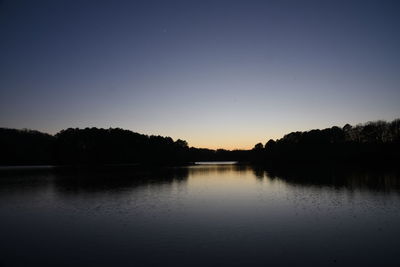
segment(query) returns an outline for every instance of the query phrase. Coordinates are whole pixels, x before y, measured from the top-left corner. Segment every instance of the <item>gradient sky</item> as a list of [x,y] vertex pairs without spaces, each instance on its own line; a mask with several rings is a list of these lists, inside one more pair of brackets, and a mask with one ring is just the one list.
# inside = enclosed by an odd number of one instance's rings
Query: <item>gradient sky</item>
[[380,119],[391,120],[400,116],[400,1],[215,1],[10,1],[0,1],[0,127],[27,128],[53,133],[68,127],[119,127],[146,134],[158,134],[187,140],[191,146],[215,148],[251,148],[256,143],[278,138],[291,131],[340,126]]

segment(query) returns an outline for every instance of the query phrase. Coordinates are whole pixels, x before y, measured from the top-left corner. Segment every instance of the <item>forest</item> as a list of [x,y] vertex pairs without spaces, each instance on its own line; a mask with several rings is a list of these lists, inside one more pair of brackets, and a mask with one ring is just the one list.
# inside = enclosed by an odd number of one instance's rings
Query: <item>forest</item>
[[103,129],[95,128],[80,129],[76,128],[69,128],[54,135],[51,135],[37,131],[24,129],[24,130],[0,128],[0,165],[75,165],[98,164],[154,164],[161,165],[184,164],[196,161],[209,161],[245,159],[244,155],[248,151],[231,151],[222,149],[214,150],[189,147],[186,141],[179,139],[174,141],[171,137],[139,134],[131,131],[118,128]]
[[169,165],[187,164],[199,161],[221,161],[226,160],[261,164],[273,162],[277,163],[296,162],[348,162],[391,161],[400,159],[400,118],[390,122],[376,121],[352,126],[348,124],[341,128],[336,126],[320,130],[318,129],[302,132],[292,132],[276,140],[269,140],[265,145],[258,143],[250,150],[228,150],[220,149],[216,150],[201,148],[189,147],[187,142],[180,139],[174,140],[170,137],[146,135],[118,128],[103,129],[99,128],[69,128],[52,135],[33,130],[0,128],[0,165],[77,165],[108,164],[146,164]]
[[270,140],[264,145],[260,142],[253,147],[251,157],[253,161],[258,163],[267,162],[283,163],[290,162],[372,162],[377,162],[397,160],[400,158],[399,150],[400,146],[400,118],[390,122],[380,121],[375,121],[353,126],[347,124],[341,128],[336,126],[320,130],[318,129],[302,132],[292,132],[277,140]]

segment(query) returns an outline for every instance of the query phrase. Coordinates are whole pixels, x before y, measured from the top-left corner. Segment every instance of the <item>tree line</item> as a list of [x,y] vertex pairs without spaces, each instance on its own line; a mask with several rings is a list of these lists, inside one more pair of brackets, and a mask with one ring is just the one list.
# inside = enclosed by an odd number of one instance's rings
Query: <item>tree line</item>
[[378,121],[352,126],[348,124],[341,128],[336,126],[320,130],[319,129],[302,132],[292,132],[277,140],[269,140],[265,145],[258,143],[250,150],[217,150],[189,147],[187,142],[180,139],[174,140],[170,137],[151,135],[146,135],[118,128],[103,129],[99,128],[69,128],[52,135],[32,130],[23,130],[0,128],[0,165],[44,165],[117,164],[153,164],[162,165],[185,164],[197,161],[221,161],[225,160],[234,161],[260,163],[275,162],[279,163],[313,161],[337,162],[346,161],[375,161],[396,160],[400,159],[400,118],[390,122]]
[[167,137],[152,135],[146,135],[118,128],[103,129],[95,128],[80,129],[76,128],[69,128],[54,135],[51,135],[37,131],[0,128],[0,165],[33,165],[46,164],[69,165],[92,164],[155,164],[159,165],[182,164],[198,161],[234,160],[242,158],[245,151],[231,151],[222,149],[216,150],[189,147],[186,141],[179,139],[174,141],[171,137]]
[[287,134],[282,138],[275,140],[270,140],[264,145],[261,143],[256,144],[252,150],[252,160],[256,162],[278,162],[331,161],[337,162],[354,161],[375,161],[395,160],[400,158],[400,118],[390,122],[380,121],[375,121],[353,126],[347,124],[341,128],[336,126],[320,130],[318,129],[302,132],[298,131]]

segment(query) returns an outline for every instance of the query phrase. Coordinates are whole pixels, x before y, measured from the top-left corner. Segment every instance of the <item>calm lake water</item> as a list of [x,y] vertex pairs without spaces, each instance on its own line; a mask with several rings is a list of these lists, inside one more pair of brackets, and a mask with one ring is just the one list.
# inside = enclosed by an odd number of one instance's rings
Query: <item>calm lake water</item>
[[247,166],[205,164],[187,167],[146,170],[113,169],[105,170],[11,170],[0,172],[0,266],[266,266],[270,265],[341,266],[400,266],[400,177],[398,171],[333,169],[327,168],[313,168],[269,170]]

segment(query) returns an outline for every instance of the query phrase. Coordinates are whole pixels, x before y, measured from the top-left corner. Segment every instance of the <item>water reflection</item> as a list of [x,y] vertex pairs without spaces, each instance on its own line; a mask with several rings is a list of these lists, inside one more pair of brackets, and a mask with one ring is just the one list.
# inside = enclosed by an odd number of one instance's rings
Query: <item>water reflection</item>
[[400,192],[400,172],[398,168],[394,167],[385,167],[335,166],[296,165],[292,166],[258,167],[253,168],[254,175],[259,179],[266,179],[270,180],[279,179],[290,185],[295,185],[331,188],[336,189],[344,189],[352,191],[362,190],[384,192]]
[[246,165],[198,165],[175,168],[149,168],[127,167],[90,169],[71,169],[4,171],[0,173],[0,262],[7,266],[227,266],[288,266],[292,265],[319,266],[333,266],[380,265],[383,261],[387,265],[399,266],[398,251],[400,244],[400,220],[399,173],[397,169],[381,168],[356,168],[304,166],[277,168],[254,167]]
[[247,179],[255,178],[258,182],[268,182],[279,181],[289,185],[298,186],[353,190],[364,190],[384,192],[400,193],[400,173],[399,168],[369,168],[338,166],[323,167],[319,166],[283,166],[267,167],[244,165],[198,165],[186,167],[160,168],[151,169],[145,168],[118,167],[91,169],[68,168],[54,169],[26,168],[16,169],[18,168],[0,170],[0,194],[18,191],[31,191],[40,190],[44,187],[53,187],[58,193],[72,194],[76,193],[115,192],[132,189],[137,187],[178,184],[184,185],[189,178],[209,177],[217,179],[229,178],[238,175]]
[[26,168],[9,170],[0,172],[0,193],[9,193],[20,190],[23,191],[32,191],[39,190],[44,187],[52,187],[58,192],[67,194],[84,193],[109,192],[117,192],[123,190],[131,189],[142,186],[146,186],[177,183],[183,183],[187,180],[189,172],[189,168],[160,168],[152,169],[124,168],[113,167],[115,168],[108,168],[87,169],[77,168],[64,168],[49,170],[30,169]]
[[80,193],[113,192],[124,191],[145,186],[153,186],[177,184],[184,184],[188,177],[188,168],[163,168],[165,169],[147,170],[116,170],[114,169],[110,170],[92,171],[88,170],[84,171],[80,170],[67,171],[59,172],[54,180],[54,185],[56,190],[61,193],[71,194]]

